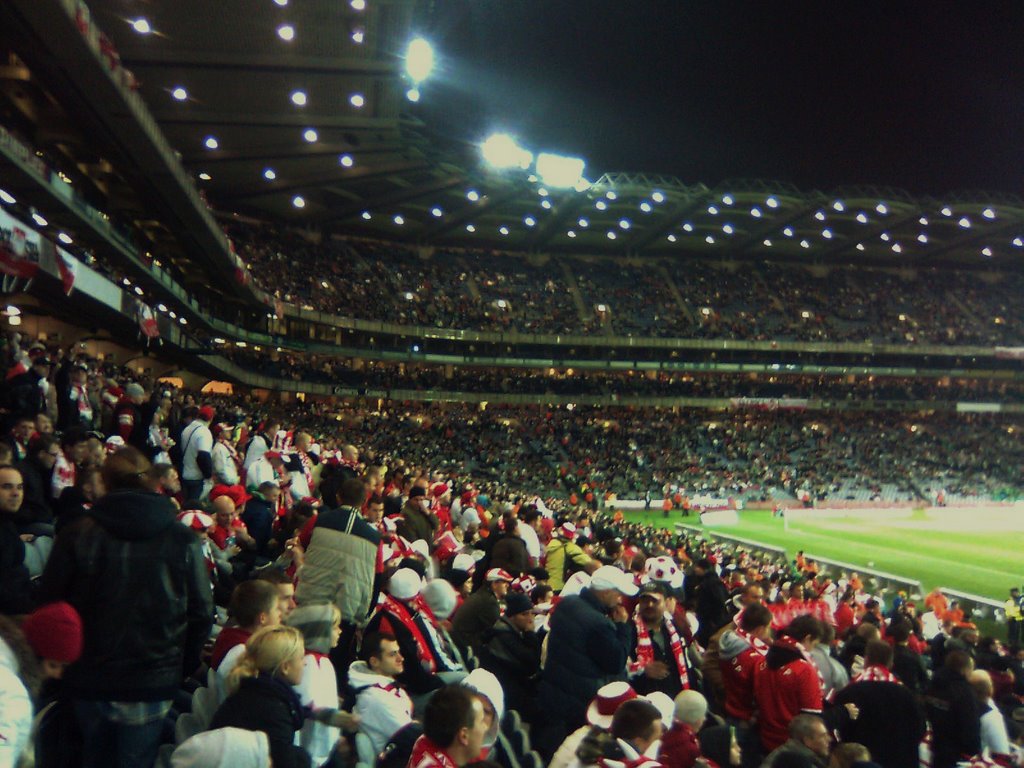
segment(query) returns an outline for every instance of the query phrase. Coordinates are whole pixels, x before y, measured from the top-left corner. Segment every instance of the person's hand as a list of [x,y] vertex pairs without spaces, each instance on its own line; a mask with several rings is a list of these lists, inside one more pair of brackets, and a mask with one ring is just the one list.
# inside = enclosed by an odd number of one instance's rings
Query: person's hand
[[30,543],[34,541],[36,537],[32,534],[21,534],[20,537],[21,541],[26,543]]
[[741,765],[742,761],[742,752],[738,743],[734,741],[733,742],[730,747],[729,757],[730,765],[735,766]]
[[225,553],[228,559],[234,558],[241,553],[242,549],[238,545],[234,545],[225,550]]
[[653,661],[644,668],[644,672],[647,677],[654,680],[663,680],[668,676],[669,672],[667,664],[662,661]]
[[628,611],[621,605],[616,605],[610,613],[611,620],[616,623],[626,623],[629,619]]
[[343,710],[339,710],[329,719],[329,725],[340,728],[343,730],[351,732],[357,730],[362,720],[359,715]]
[[851,719],[856,721],[859,716],[859,708],[855,704],[851,702],[844,705]]

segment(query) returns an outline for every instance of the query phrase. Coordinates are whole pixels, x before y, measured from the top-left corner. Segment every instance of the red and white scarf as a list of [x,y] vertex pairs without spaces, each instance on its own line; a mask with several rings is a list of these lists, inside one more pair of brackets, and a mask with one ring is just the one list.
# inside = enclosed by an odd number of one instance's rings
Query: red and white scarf
[[862,672],[854,677],[851,681],[851,683],[855,682],[872,681],[891,682],[901,684],[901,681],[886,667],[879,665],[873,665],[864,668]]
[[[634,614],[634,621],[637,633],[637,644],[635,661],[630,664],[630,672],[634,674],[642,671],[655,660],[654,648],[650,633],[637,608]],[[681,683],[684,690],[690,689],[684,648],[670,614],[666,612],[663,617],[664,625],[669,637],[671,653],[675,661]]]
[[70,393],[70,399],[75,402],[81,422],[91,423],[93,416],[93,409],[87,393],[86,386],[81,384],[73,384]]
[[751,635],[737,626],[733,633],[749,644],[752,649],[762,657],[766,655],[770,646],[762,640],[756,637]]
[[306,452],[302,451],[296,451],[296,455],[299,459],[302,466],[302,470],[306,480],[307,486],[312,494],[314,486],[313,475],[313,463]]
[[456,764],[444,750],[429,739],[425,735],[421,735],[414,744],[413,751],[408,764],[409,768],[457,768]]
[[823,695],[827,692],[827,687],[821,671],[815,663],[808,652],[802,644],[786,635],[781,635],[775,640],[776,644],[797,651],[808,664],[816,671],[818,678],[820,687]]
[[[384,594],[382,598],[381,609],[392,616],[411,633],[416,643],[418,659],[430,673],[437,673],[437,664],[428,642],[416,624],[408,608],[390,595]],[[383,624],[389,620],[385,618],[382,622],[381,631],[387,631]]]

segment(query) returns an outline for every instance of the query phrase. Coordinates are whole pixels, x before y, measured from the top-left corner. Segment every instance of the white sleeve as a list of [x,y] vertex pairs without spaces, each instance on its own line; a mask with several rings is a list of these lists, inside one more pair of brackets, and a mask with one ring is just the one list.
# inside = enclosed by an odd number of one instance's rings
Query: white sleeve
[[197,430],[195,437],[197,454],[199,452],[212,452],[213,444],[212,434],[208,428],[202,427]]
[[381,752],[393,734],[412,721],[411,702],[407,696],[400,697],[379,688],[370,687],[358,695],[355,711],[362,720],[360,728],[370,739],[375,751]]

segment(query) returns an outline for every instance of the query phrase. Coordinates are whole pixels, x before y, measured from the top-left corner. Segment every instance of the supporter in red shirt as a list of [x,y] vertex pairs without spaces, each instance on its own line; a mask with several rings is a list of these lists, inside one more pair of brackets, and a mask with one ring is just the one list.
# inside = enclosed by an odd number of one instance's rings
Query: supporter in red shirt
[[767,642],[770,638],[771,612],[759,602],[746,607],[739,618],[739,625],[735,630],[725,632],[719,640],[719,666],[726,695],[725,710],[728,717],[744,722],[749,722],[753,719],[755,710],[754,679],[757,668],[762,664],[769,648]]

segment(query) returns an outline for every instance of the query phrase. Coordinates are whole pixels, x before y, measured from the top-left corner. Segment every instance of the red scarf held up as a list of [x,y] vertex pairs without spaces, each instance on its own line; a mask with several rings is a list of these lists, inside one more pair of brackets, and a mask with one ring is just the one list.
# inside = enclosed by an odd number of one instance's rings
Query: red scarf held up
[[[648,628],[641,617],[638,609],[634,614],[634,620],[637,631],[637,640],[636,659],[630,666],[630,672],[635,674],[642,671],[655,660],[653,645]],[[664,625],[669,635],[671,650],[682,685],[682,689],[686,690],[690,688],[684,649],[670,614],[666,612],[664,616]]]
[[865,667],[861,673],[853,678],[851,682],[875,681],[890,682],[901,684],[901,682],[888,668],[878,665],[873,665]]
[[408,764],[409,768],[458,768],[456,764],[444,750],[429,739],[425,735],[421,735],[414,744],[413,751]]
[[[385,594],[382,598],[382,609],[393,616],[397,620],[411,633],[416,643],[419,661],[432,673],[437,673],[437,665],[428,643],[413,618],[408,608],[391,596]],[[386,630],[383,624],[389,620],[385,618],[382,622],[381,631],[387,631],[390,626]]]

